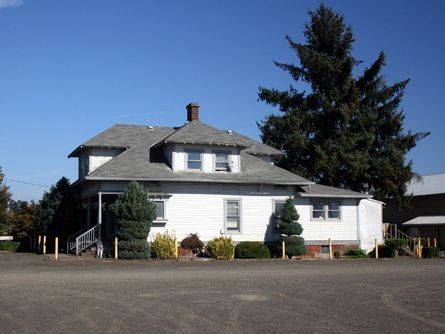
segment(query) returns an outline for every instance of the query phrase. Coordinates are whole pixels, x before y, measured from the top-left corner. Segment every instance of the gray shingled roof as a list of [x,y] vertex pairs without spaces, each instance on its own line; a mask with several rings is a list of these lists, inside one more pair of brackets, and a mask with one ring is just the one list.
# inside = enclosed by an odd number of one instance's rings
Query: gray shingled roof
[[75,157],[81,149],[91,147],[107,147],[128,148],[137,145],[151,146],[174,131],[174,129],[170,127],[152,127],[151,130],[148,126],[134,125],[117,124],[93,137],[78,147],[71,153],[70,152],[69,157]]
[[164,139],[165,142],[176,143],[201,144],[213,144],[230,145],[248,147],[252,145],[251,140],[247,140],[241,136],[236,136],[231,132],[219,130],[206,124],[202,123],[197,119],[186,124]]
[[270,164],[256,157],[241,151],[241,163],[242,169],[241,173],[200,173],[171,171],[171,168],[164,163],[154,163],[149,161],[148,147],[137,146],[127,150],[111,160],[87,176],[86,180],[101,180],[105,179],[122,180],[162,181],[203,182],[234,183],[248,183],[281,184],[298,185],[311,183],[311,182],[297,175],[276,166]]
[[302,197],[329,197],[350,198],[372,198],[372,195],[365,194],[358,192],[353,191],[340,188],[333,187],[317,184],[313,184],[309,186],[303,186],[301,187],[303,191],[298,194]]

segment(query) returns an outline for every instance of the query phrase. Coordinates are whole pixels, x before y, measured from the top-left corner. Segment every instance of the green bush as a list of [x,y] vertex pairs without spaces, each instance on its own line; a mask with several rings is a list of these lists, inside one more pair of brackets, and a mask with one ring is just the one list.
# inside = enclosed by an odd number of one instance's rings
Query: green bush
[[266,259],[270,258],[269,249],[261,242],[240,242],[235,249],[235,257],[242,259]]
[[298,256],[306,254],[306,249],[303,238],[298,236],[283,236],[282,238],[285,242],[285,252],[288,257],[291,258],[294,256]]
[[185,238],[181,241],[181,247],[192,250],[194,254],[199,253],[200,253],[204,245],[202,241],[199,238],[198,234],[196,233],[194,234],[190,234]]
[[[395,250],[390,247],[389,247],[386,245],[378,245],[379,254],[378,252],[379,259],[380,258],[394,258],[395,256]],[[369,257],[371,258],[375,258],[375,247],[372,252],[369,253]]]
[[399,248],[407,245],[407,241],[403,239],[394,238],[390,238],[385,240],[385,245],[395,250]]
[[341,257],[341,255],[340,251],[337,250],[336,252],[335,250],[333,255],[335,259],[340,259]]
[[368,256],[364,250],[356,248],[350,248],[352,249],[348,249],[344,254],[346,256],[350,258],[356,259],[363,258],[367,258]]
[[7,241],[3,242],[4,241],[0,242],[0,251],[12,251],[16,252],[20,247],[21,246],[21,242],[19,241]]
[[281,221],[279,225],[279,231],[283,234],[288,236],[295,235],[300,235],[303,230],[302,226],[298,223],[299,215],[297,211],[294,206],[292,198],[288,198],[285,202],[283,208],[282,214],[280,219]]
[[220,236],[222,237],[216,237],[208,242],[207,249],[210,255],[214,258],[220,260],[228,260],[233,259],[234,255],[234,243],[231,237],[226,237]]
[[422,250],[422,257],[427,258],[437,258],[439,257],[440,249],[437,247],[423,247]]
[[157,258],[162,259],[172,259],[176,258],[176,240],[175,236],[166,231],[162,234],[159,233],[155,235],[153,240],[151,244],[152,255]]
[[143,186],[133,180],[128,186],[125,191],[116,201],[111,207],[117,218],[117,236],[119,240],[118,248],[118,254],[120,258],[129,259],[142,259],[150,257],[150,248],[147,239],[151,226],[153,220],[156,216],[155,207],[148,199],[148,195]]

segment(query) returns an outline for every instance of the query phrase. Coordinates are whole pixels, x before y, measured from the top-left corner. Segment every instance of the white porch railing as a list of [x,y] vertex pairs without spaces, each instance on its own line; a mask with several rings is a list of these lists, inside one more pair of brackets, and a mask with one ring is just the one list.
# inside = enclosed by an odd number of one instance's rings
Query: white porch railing
[[69,251],[71,251],[75,250],[75,255],[79,255],[81,251],[89,247],[95,243],[99,240],[99,231],[100,225],[98,224],[76,237],[76,239],[68,242],[69,246],[68,247]]

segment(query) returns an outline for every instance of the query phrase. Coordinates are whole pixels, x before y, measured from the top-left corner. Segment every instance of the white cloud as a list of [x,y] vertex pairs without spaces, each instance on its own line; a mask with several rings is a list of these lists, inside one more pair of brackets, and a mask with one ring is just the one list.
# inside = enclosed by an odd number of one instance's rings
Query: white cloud
[[23,0],[0,0],[0,9],[8,8],[13,7],[17,7],[22,5],[23,4]]

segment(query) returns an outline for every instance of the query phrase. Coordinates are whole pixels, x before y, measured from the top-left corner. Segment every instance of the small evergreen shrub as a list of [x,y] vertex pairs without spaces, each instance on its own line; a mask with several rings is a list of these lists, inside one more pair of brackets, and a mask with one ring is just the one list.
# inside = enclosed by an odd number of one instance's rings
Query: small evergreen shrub
[[210,256],[216,259],[221,260],[231,260],[234,256],[234,243],[231,237],[226,237],[220,236],[222,237],[216,237],[208,242],[207,247]]
[[143,186],[133,180],[128,186],[125,191],[116,201],[111,207],[113,212],[117,218],[117,236],[119,240],[118,247],[118,254],[119,258],[128,259],[146,259],[150,257],[150,251],[147,239],[151,226],[153,220],[156,216],[155,207],[148,199],[148,195]]
[[0,251],[11,251],[15,252],[20,248],[21,244],[21,242],[19,241],[6,241],[4,242],[0,242]]
[[299,215],[295,207],[291,198],[288,198],[284,204],[282,213],[281,217],[281,221],[279,225],[279,229],[280,233],[288,236],[295,235],[300,235],[303,230],[302,226],[298,223]]
[[367,258],[368,256],[364,250],[356,248],[350,248],[352,249],[348,249],[344,254],[346,256],[350,258],[356,259],[363,258]]
[[296,236],[285,236],[281,239],[285,241],[285,252],[288,257],[291,258],[294,256],[300,256],[306,254],[306,247],[304,243],[304,239],[302,237]]
[[200,254],[202,249],[204,246],[203,242],[199,239],[199,237],[197,233],[193,233],[195,234],[190,234],[185,238],[181,241],[181,247],[192,250],[194,254]]
[[394,238],[390,238],[385,240],[385,245],[395,250],[399,248],[407,245],[407,241],[403,239]]
[[423,247],[422,250],[422,257],[427,258],[437,258],[439,257],[440,249],[437,247]]
[[270,258],[269,249],[261,242],[240,242],[235,249],[235,257],[242,259],[266,259]]
[[162,234],[159,233],[155,235],[153,240],[151,243],[151,247],[152,255],[157,258],[162,259],[172,259],[176,258],[176,240],[175,236],[167,231]]

